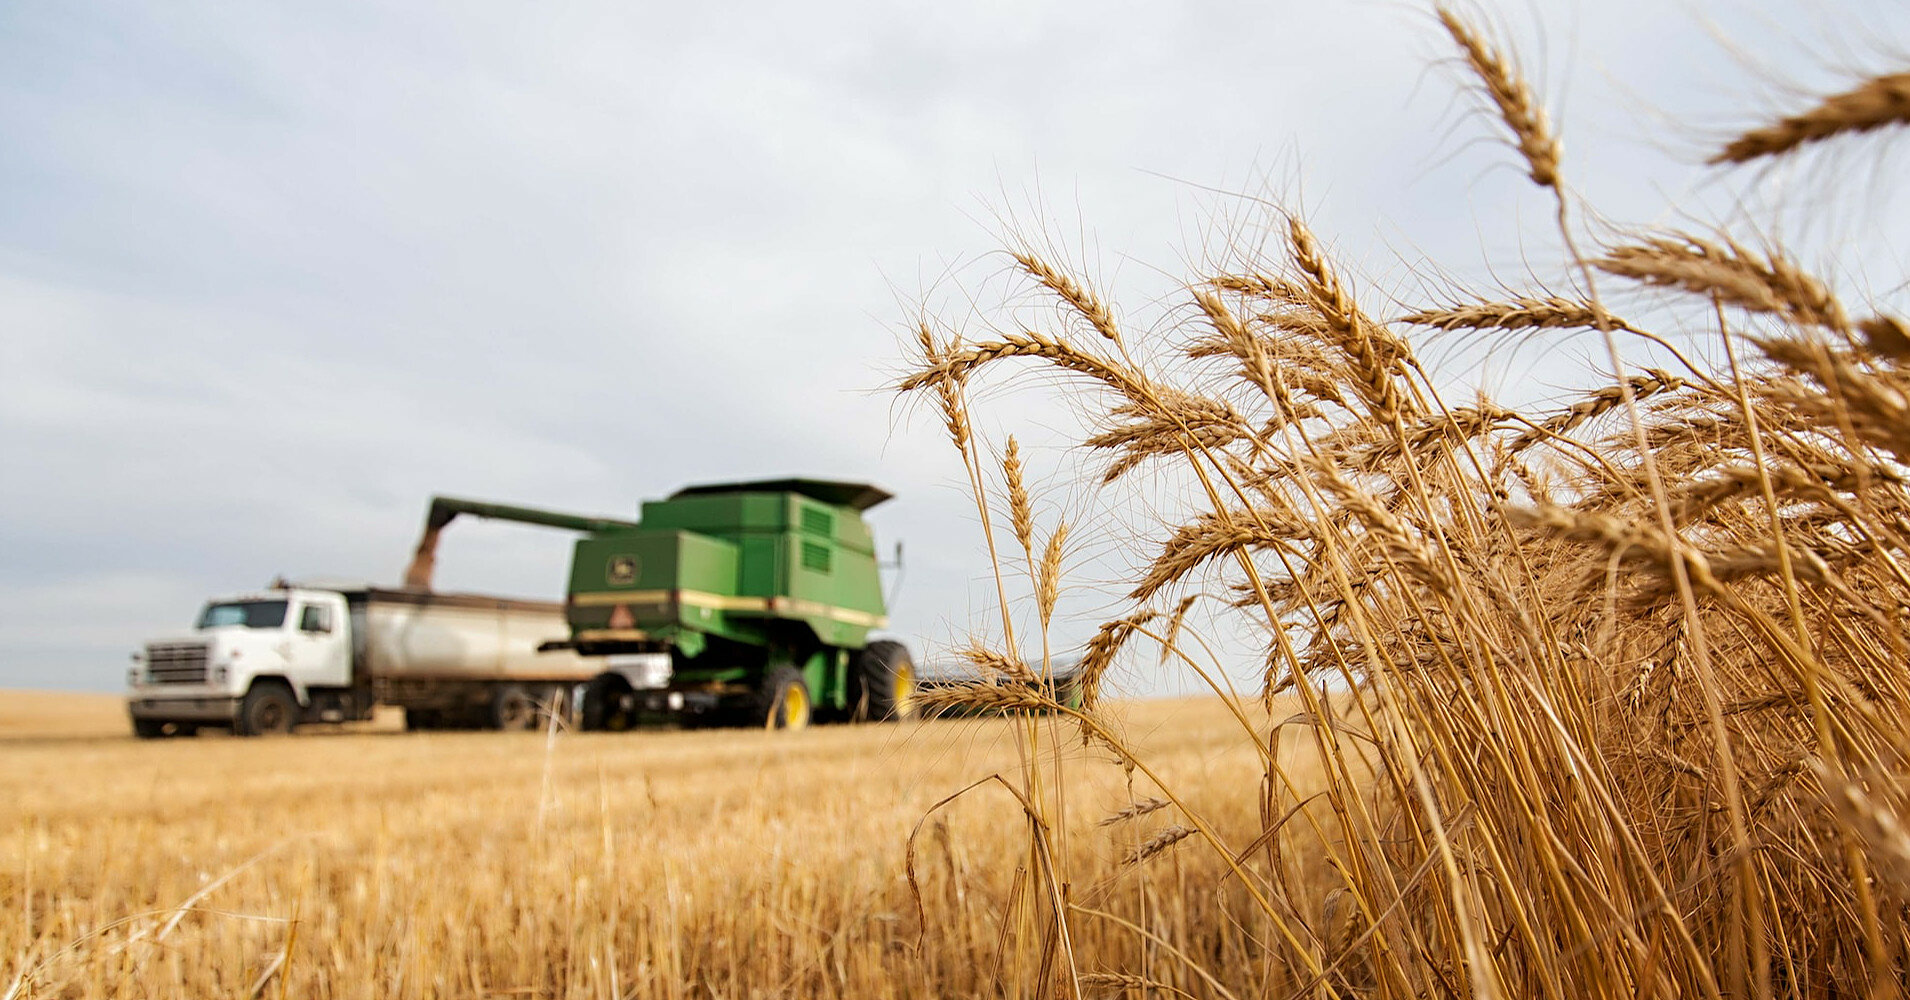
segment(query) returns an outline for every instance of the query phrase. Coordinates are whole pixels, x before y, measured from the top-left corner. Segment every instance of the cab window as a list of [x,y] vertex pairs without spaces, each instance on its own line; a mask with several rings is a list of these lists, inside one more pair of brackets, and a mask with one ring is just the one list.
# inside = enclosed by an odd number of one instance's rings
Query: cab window
[[209,604],[203,611],[197,624],[198,629],[219,628],[237,626],[255,629],[278,629],[284,624],[289,604],[283,600],[260,600]]
[[322,605],[307,605],[302,608],[300,619],[300,631],[308,633],[329,633],[332,629],[330,608]]

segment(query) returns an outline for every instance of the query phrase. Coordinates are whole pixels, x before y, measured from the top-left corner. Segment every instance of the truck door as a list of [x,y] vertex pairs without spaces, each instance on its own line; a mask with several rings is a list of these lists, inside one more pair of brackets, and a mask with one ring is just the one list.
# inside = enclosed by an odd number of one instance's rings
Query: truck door
[[299,603],[295,622],[293,662],[300,682],[307,687],[347,687],[351,681],[351,650],[347,624],[349,620],[342,601],[306,598]]

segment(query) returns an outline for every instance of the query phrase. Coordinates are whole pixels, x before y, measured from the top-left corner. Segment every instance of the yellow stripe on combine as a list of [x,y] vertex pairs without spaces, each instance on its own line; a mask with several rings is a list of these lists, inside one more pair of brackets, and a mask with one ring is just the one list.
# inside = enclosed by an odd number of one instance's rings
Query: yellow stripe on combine
[[609,641],[646,641],[650,638],[649,634],[641,630],[633,629],[597,629],[579,631],[576,636],[576,640],[582,642]]
[[666,590],[650,590],[648,591],[632,591],[581,593],[571,595],[568,602],[574,605],[584,607],[599,606],[611,606],[619,604],[657,604],[668,603],[671,599],[671,592]]
[[663,590],[634,591],[576,593],[570,596],[570,604],[581,607],[602,607],[620,605],[665,605],[677,603],[723,611],[768,611],[800,617],[824,617],[847,624],[870,628],[886,627],[886,616],[806,600],[783,597],[768,598],[724,595],[690,590],[675,591]]

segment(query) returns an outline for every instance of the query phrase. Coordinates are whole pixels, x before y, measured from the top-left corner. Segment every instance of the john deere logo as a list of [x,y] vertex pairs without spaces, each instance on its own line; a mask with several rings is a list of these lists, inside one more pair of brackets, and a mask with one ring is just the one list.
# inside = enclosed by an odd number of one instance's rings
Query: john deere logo
[[606,578],[608,583],[614,585],[627,585],[635,582],[638,576],[640,564],[637,557],[629,554],[610,557],[607,565]]

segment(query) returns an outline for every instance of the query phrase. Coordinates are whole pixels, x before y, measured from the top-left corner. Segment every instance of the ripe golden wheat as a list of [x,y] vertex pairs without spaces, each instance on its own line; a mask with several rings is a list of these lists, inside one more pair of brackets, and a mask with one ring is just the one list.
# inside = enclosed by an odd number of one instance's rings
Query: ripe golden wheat
[[[1558,220],[1563,269],[1583,290],[1614,277],[1644,311],[1621,321],[1598,295],[1538,288],[1469,297],[1381,322],[1361,304],[1355,276],[1295,213],[1268,220],[1285,242],[1273,255],[1233,247],[1225,272],[1192,275],[1168,333],[1111,329],[1109,298],[1062,265],[1016,250],[1019,267],[1064,315],[1059,331],[1021,330],[925,356],[899,388],[953,394],[1032,365],[1104,400],[1079,444],[1107,490],[1143,491],[1146,509],[1178,512],[1155,536],[1131,542],[1141,564],[1124,586],[1130,604],[1094,633],[1079,674],[1080,704],[1023,720],[1014,790],[1027,823],[1029,891],[1040,919],[1001,946],[1024,959],[1029,989],[1061,982],[1144,994],[1171,971],[1194,995],[1384,997],[1839,997],[1871,994],[1910,977],[1910,730],[1910,641],[1900,625],[1910,589],[1910,326],[1875,304],[1856,311],[1781,245],[1680,232],[1635,234],[1585,254],[1560,141],[1518,63],[1451,9],[1438,19]],[[1205,857],[1224,866],[1229,930],[1218,950],[1185,925],[1153,930],[1135,914],[1186,907],[1214,885],[1112,889],[1074,905],[1061,737],[1076,729],[1175,819],[1124,855],[1137,868]],[[1102,715],[1111,664],[1139,639],[1211,685],[1262,766],[1259,781],[1224,793],[1162,780]],[[1484,396],[1450,406],[1414,351],[1412,327],[1453,335],[1589,331],[1604,340],[1612,369],[1560,411],[1529,413]],[[1903,74],[1882,77],[1730,143],[1719,163],[1778,156],[1833,135],[1908,123]],[[1207,639],[1255,629],[1262,638],[1263,690],[1235,695]],[[1081,933],[1117,925],[1160,947],[1151,968],[1082,961]],[[1240,842],[1219,835],[1205,814],[1229,799],[1255,805],[1261,830]],[[1015,533],[1032,558],[1031,485],[1016,466],[1009,489]],[[1000,684],[938,696],[1036,708],[1036,690]],[[1033,591],[1045,637],[1059,557],[1051,544]],[[992,492],[973,439],[954,437],[978,501]],[[1314,781],[1297,781],[1289,738],[1310,749]],[[1672,356],[1682,371],[1639,365],[1632,344]],[[1707,341],[1724,364],[1701,364],[1680,348]],[[1101,821],[1117,830],[1141,810],[1133,806]]]

